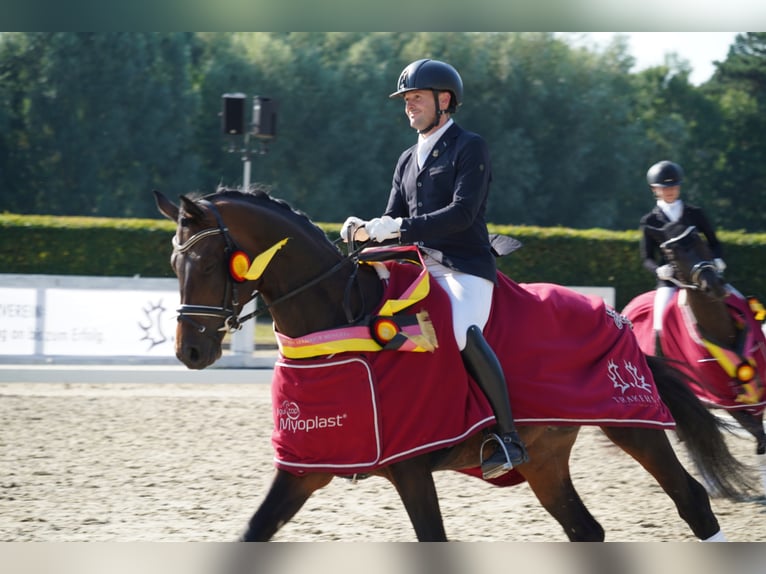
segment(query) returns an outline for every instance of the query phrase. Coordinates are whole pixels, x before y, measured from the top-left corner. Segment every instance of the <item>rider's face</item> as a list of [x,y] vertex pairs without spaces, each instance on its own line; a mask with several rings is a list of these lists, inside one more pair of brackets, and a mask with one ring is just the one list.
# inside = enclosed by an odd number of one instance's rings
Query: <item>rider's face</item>
[[679,185],[675,186],[664,187],[656,186],[651,186],[656,198],[661,199],[669,204],[675,202],[679,198],[681,189]]
[[[410,122],[410,126],[415,130],[420,131],[426,128],[433,123],[436,116],[436,112],[433,92],[429,90],[414,90],[404,93],[405,108],[405,112]],[[441,109],[445,109],[449,104],[450,93],[446,92],[439,92],[439,104]],[[434,127],[429,133],[440,126],[445,121],[447,116],[439,116],[439,126]]]

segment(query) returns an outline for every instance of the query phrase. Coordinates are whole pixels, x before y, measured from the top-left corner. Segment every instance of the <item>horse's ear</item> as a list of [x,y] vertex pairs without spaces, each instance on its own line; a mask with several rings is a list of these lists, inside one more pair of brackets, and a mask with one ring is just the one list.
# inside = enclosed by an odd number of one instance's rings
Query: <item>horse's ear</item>
[[161,214],[172,221],[176,222],[178,219],[179,208],[174,204],[163,194],[157,190],[152,190],[155,198],[155,202]]
[[193,219],[204,219],[204,211],[200,208],[198,204],[191,199],[184,195],[181,195],[180,198],[183,210]]

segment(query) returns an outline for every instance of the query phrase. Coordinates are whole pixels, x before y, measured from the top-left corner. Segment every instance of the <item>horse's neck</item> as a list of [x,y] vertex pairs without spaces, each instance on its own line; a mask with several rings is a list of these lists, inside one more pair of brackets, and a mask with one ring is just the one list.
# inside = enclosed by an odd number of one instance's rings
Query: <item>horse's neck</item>
[[[241,230],[241,243],[248,246],[252,253],[261,253],[285,239],[290,239],[268,262],[258,287],[260,293],[279,332],[289,337],[296,337],[348,324],[351,318],[360,318],[374,309],[382,295],[382,286],[376,273],[364,265],[355,273],[355,263],[349,260],[344,261],[339,252],[307,218],[264,200],[260,202],[231,203],[236,209],[228,209],[225,215],[230,228]],[[253,237],[253,228],[263,232]],[[227,206],[219,206],[223,212]]]
[[[276,304],[271,309],[271,314],[275,327],[280,333],[293,338],[346,325],[367,315],[379,304],[383,287],[381,282],[374,270],[365,265],[361,266],[356,276],[352,277],[351,271],[353,263],[349,264],[318,284]],[[262,292],[264,302],[268,305],[278,300],[291,290],[301,286],[300,282],[290,287]],[[317,272],[300,280],[306,284],[321,273]],[[328,264],[325,270],[330,268],[332,264]]]
[[714,300],[707,295],[698,291],[686,290],[687,302],[702,334],[716,344],[731,348],[735,345],[738,334],[737,327],[725,301]]

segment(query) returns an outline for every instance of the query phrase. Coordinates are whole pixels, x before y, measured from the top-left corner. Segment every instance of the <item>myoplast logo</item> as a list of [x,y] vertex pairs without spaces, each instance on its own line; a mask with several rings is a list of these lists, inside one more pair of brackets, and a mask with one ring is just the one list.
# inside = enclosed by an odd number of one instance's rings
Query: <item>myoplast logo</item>
[[302,417],[300,408],[297,403],[287,400],[283,400],[277,410],[278,418],[279,430],[293,432],[311,432],[316,430],[343,427],[343,423],[348,414],[340,414],[329,416],[316,416]]

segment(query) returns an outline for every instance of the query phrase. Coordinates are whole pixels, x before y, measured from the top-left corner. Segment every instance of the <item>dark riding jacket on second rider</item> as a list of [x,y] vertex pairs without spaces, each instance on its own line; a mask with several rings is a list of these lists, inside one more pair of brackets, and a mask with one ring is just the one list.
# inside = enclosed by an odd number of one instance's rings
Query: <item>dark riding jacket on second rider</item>
[[483,138],[458,126],[451,117],[463,100],[463,84],[460,75],[451,65],[437,60],[422,59],[411,63],[401,72],[395,92],[388,97],[403,99],[410,126],[419,133],[418,142],[401,154],[395,169],[387,206],[382,217],[366,221],[350,216],[343,225],[340,234],[345,242],[354,239],[381,242],[391,240],[421,246],[431,275],[448,292],[453,312],[453,329],[467,371],[480,387],[492,406],[500,436],[492,435],[498,447],[487,458],[479,454],[484,479],[496,478],[528,460],[526,449],[515,428],[504,374],[498,358],[485,339],[482,330],[488,319],[497,271],[485,217],[491,174],[489,151]]

